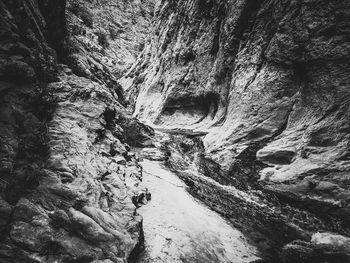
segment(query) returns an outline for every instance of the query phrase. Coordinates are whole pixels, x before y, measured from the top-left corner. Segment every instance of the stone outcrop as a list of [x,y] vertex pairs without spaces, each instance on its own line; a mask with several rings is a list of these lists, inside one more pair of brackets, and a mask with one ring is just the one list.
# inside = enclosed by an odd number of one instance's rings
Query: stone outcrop
[[324,261],[333,262],[348,262],[350,253],[350,239],[339,235],[335,235],[330,233],[318,233],[314,234],[310,243],[299,241],[295,241],[288,245],[283,249],[282,256],[285,262],[317,262],[321,257]]
[[[133,257],[143,240],[142,219],[135,211],[140,202],[146,202],[147,190],[141,186],[142,174],[135,155],[130,149],[129,141],[141,145],[152,136],[153,130],[131,118],[123,106],[125,102],[120,89],[113,86],[118,76],[109,69],[108,54],[103,56],[99,45],[95,53],[84,46],[86,38],[72,35],[71,28],[79,18],[66,8],[66,1],[27,0],[5,0],[0,2],[0,179],[0,262],[124,262]],[[80,60],[68,60],[78,54],[92,62],[83,68],[90,74],[80,74],[75,66]],[[73,37],[77,41],[78,53],[68,48]],[[127,64],[130,59],[115,57],[119,64]],[[147,15],[151,15],[151,6],[145,8]],[[134,53],[121,50],[130,58]],[[130,135],[127,129],[133,129],[136,134]],[[128,40],[130,45],[139,43]],[[95,22],[96,28],[104,28]],[[73,3],[68,1],[68,9]],[[91,7],[86,3],[85,8]]]
[[[162,1],[156,9],[153,31],[139,59],[121,79],[130,100],[135,102],[135,116],[161,127],[192,130],[198,133],[207,134],[203,138],[203,152],[198,156],[197,166],[201,173],[224,185],[233,186],[247,193],[252,189],[262,192],[268,200],[267,205],[287,206],[307,214],[329,225],[323,228],[312,220],[305,226],[298,225],[310,235],[319,228],[349,235],[349,163],[349,92],[350,22],[348,18],[350,13],[350,3],[345,0],[338,1],[314,0],[307,1],[193,0]],[[199,195],[213,207],[221,206],[226,198],[219,200],[210,188],[192,178],[187,181],[194,192],[208,191]],[[182,163],[175,169],[180,170],[192,158],[183,157],[174,161]],[[223,209],[237,205],[231,199]],[[287,211],[281,211],[276,214],[288,215]],[[271,201],[269,196],[276,199],[277,203]],[[254,217],[254,212],[245,219]],[[293,238],[303,238],[297,235]]]

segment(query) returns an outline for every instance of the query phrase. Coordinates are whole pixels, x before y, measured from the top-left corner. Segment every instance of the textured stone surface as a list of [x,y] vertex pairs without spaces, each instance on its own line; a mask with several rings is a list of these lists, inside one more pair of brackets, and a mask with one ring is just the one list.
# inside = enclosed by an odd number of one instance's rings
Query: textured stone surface
[[[148,195],[147,190],[140,185],[142,177],[141,169],[127,142],[132,139],[135,144],[141,145],[151,137],[153,130],[127,115],[120,91],[110,85],[117,77],[112,72],[102,69],[109,63],[101,60],[96,65],[101,71],[108,72],[102,78],[96,70],[85,76],[77,76],[74,64],[64,60],[65,56],[76,54],[68,50],[65,42],[70,35],[71,15],[65,8],[65,1],[36,1],[4,0],[0,4],[0,191],[0,262],[125,262],[138,248],[142,239],[142,218],[135,213],[140,201],[145,202],[141,197]],[[82,49],[80,54],[86,57],[91,50]],[[133,129],[135,134],[130,135],[127,129]],[[59,62],[66,61],[68,65],[58,64],[57,57]],[[121,65],[124,58],[116,58]],[[124,56],[132,56],[126,52]],[[69,18],[66,24],[66,14]],[[91,52],[91,57],[97,57]]]
[[326,262],[349,262],[350,252],[350,239],[342,236],[329,233],[317,233],[312,236],[312,239],[310,243],[304,242],[296,241],[289,244],[283,248],[282,257],[284,258],[284,262],[320,262],[320,258]]
[[[188,185],[192,194],[223,215],[249,239],[270,262],[349,262],[348,242],[350,217],[349,168],[349,61],[350,47],[349,2],[345,0],[281,0],[198,0],[160,1],[2,0],[0,7],[0,262],[124,262],[135,258],[143,239],[142,222],[135,209],[146,202],[149,194],[141,185],[141,169],[129,146],[153,147],[142,154],[167,162]],[[135,115],[154,123],[171,134],[170,139],[153,141],[154,131],[128,115],[124,107],[129,101],[135,105]],[[156,16],[150,27],[153,10]],[[129,95],[124,97],[122,85]]]
[[132,1],[104,0],[94,1],[68,0],[66,12],[67,22],[67,35],[63,44],[62,61],[70,66],[75,74],[93,79],[99,82],[106,84],[110,89],[115,90],[120,98],[122,103],[125,104],[123,93],[120,85],[117,80],[123,73],[134,61],[144,46],[145,36],[148,32],[151,18],[153,16],[154,0],[139,1],[141,0]]
[[[162,146],[159,148],[165,153],[169,153],[167,160],[167,165],[183,179],[189,188],[190,193],[195,197],[203,201],[215,211],[227,218],[235,227],[241,230],[251,243],[258,247],[264,258],[268,262],[282,262],[283,258],[280,256],[283,246],[295,240],[301,240],[304,242],[310,242],[313,234],[319,231],[325,232],[330,231],[341,233],[343,235],[349,235],[349,230],[346,226],[346,223],[334,218],[330,216],[325,216],[321,217],[317,214],[310,212],[308,206],[304,206],[299,207],[292,203],[288,205],[282,198],[278,199],[268,191],[259,186],[253,184],[247,189],[240,189],[240,181],[234,182],[238,186],[226,185],[233,180],[220,174],[220,167],[209,159],[203,158],[204,150],[200,137],[186,134],[170,134],[167,139],[163,139]],[[318,260],[323,260],[323,258],[318,257]]]
[[[350,23],[349,19],[350,5],[348,1],[289,1],[215,0],[211,1],[184,0],[180,1],[162,1],[157,8],[153,31],[139,59],[122,79],[131,101],[135,100],[135,116],[165,128],[185,129],[208,134],[203,137],[204,150],[199,159],[198,170],[222,184],[231,185],[247,192],[252,188],[276,197],[278,201],[309,213],[327,224],[334,231],[349,233],[349,121]],[[180,154],[175,163],[180,170],[189,161]],[[202,194],[202,198],[216,199],[215,193]],[[318,225],[310,222],[312,231],[317,231]],[[209,202],[214,208],[223,201]],[[202,188],[197,184],[193,191]]]
[[209,134],[204,138],[207,155],[235,178],[233,167],[243,157],[245,152],[255,147],[257,159],[269,166],[259,171],[261,178],[268,181],[281,182],[312,175],[322,178],[320,171],[327,173],[348,171],[348,117],[349,55],[349,24],[346,15],[349,11],[348,1],[320,1],[180,1],[176,2],[164,1],[157,9],[158,18],[152,35],[142,57],[124,78],[134,78],[133,88],[138,91],[135,109],[136,115],[167,127],[189,127],[193,129],[207,130]]

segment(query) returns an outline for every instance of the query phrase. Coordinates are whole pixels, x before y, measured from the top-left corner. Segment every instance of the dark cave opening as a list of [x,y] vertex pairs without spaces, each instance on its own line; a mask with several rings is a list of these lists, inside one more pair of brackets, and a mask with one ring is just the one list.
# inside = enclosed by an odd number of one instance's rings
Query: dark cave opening
[[220,95],[214,92],[209,92],[204,94],[191,96],[193,95],[176,98],[171,98],[167,100],[164,107],[163,106],[162,114],[167,116],[172,115],[176,113],[185,113],[183,114],[189,113],[189,114],[193,113],[197,113],[203,117],[207,117],[209,113],[213,119],[217,111],[220,100]]

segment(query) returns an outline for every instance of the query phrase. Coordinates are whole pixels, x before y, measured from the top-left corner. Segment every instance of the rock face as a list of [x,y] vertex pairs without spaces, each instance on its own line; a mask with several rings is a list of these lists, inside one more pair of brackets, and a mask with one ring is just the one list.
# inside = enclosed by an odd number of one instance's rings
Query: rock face
[[[74,35],[71,31],[72,23],[80,19],[89,19],[81,13],[79,18],[66,8],[66,1],[28,0],[5,0],[0,2],[0,187],[0,262],[127,262],[137,250],[143,238],[141,217],[134,210],[148,193],[140,184],[142,177],[141,169],[127,142],[142,145],[153,133],[152,129],[131,118],[125,111],[122,91],[113,85],[117,76],[111,70],[110,60],[115,58],[122,67],[132,61],[134,45],[139,45],[137,41],[129,39],[121,51],[128,59],[111,55],[104,55],[99,45],[94,53],[85,42],[86,37]],[[81,56],[90,63],[81,67],[81,60],[72,58]],[[76,39],[75,51],[68,48],[71,39]],[[149,17],[152,9],[148,2],[144,11]],[[134,24],[141,23],[144,28],[147,22],[135,20]],[[106,8],[111,9],[115,3],[110,2]],[[135,134],[131,135],[127,129],[133,129]],[[95,23],[100,30],[104,29],[99,23]],[[120,6],[116,6],[116,12],[121,12]],[[73,3],[68,1],[67,5],[70,9]],[[130,12],[130,5],[124,9]],[[90,8],[90,3],[82,7]],[[108,15],[119,15],[112,13],[104,13]],[[80,74],[83,67],[86,71]],[[93,24],[88,25],[94,30]]]
[[68,64],[76,75],[86,77],[107,85],[109,89],[115,90],[120,98],[122,103],[126,104],[121,87],[117,80],[130,65],[135,62],[137,56],[143,48],[146,34],[148,33],[150,21],[153,15],[154,0],[149,0],[143,1],[137,0],[133,1],[103,0],[86,1],[80,0],[68,0],[66,12],[67,22],[67,36],[62,43],[61,58],[62,62]]
[[[349,147],[350,25],[350,2],[345,0],[336,1],[316,0],[308,1],[192,0],[170,1],[164,0],[157,7],[153,31],[139,59],[122,79],[131,101],[135,101],[135,115],[162,127],[171,128],[183,128],[208,133],[203,138],[204,149],[200,157],[198,166],[202,173],[225,185],[232,185],[243,191],[253,188],[278,198],[278,202],[311,214],[322,221],[331,222],[333,232],[341,231],[348,234],[350,210],[349,196]],[[201,194],[214,207],[224,201],[216,200],[209,186],[207,195]],[[318,227],[310,227],[311,233]]]

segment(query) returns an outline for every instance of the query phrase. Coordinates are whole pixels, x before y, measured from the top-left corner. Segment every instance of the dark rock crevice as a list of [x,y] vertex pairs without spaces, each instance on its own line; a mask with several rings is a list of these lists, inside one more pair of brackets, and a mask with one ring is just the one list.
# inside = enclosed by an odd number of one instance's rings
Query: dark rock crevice
[[201,119],[197,120],[198,123],[203,118],[207,117],[210,113],[212,119],[214,117],[218,109],[219,102],[220,98],[219,94],[211,93],[211,92],[206,94],[190,97],[192,96],[181,97],[175,98],[171,98],[166,101],[162,111],[163,118],[169,118],[177,112],[186,113],[190,114],[196,112],[199,114]]

